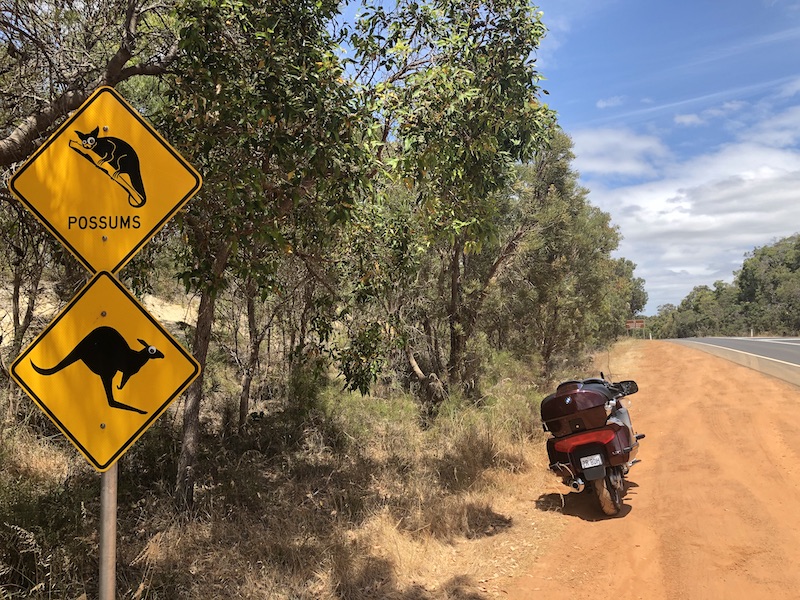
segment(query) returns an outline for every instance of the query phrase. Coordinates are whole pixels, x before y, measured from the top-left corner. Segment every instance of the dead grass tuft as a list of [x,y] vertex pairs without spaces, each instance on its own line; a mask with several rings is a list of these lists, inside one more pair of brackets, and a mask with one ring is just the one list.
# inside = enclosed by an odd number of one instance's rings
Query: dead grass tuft
[[77,461],[72,459],[66,451],[64,444],[56,444],[51,439],[34,436],[30,431],[24,428],[4,429],[0,443],[0,455],[3,459],[3,477],[26,479],[29,483],[46,486],[57,485],[65,481],[75,467]]

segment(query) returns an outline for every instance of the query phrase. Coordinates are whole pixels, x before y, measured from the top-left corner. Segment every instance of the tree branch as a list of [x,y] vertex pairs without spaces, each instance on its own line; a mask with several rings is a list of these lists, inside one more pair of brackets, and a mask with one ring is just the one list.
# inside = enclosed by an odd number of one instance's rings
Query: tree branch
[[47,103],[38,111],[24,119],[4,138],[0,140],[0,167],[6,167],[24,160],[35,150],[38,140],[48,134],[60,120],[77,108],[98,88],[105,85],[115,87],[120,82],[139,75],[154,76],[164,74],[171,63],[177,58],[179,50],[177,40],[172,45],[165,55],[159,59],[126,67],[132,56],[135,48],[136,34],[140,13],[137,9],[138,0],[128,0],[123,28],[123,36],[118,49],[101,74],[88,84],[68,90]]

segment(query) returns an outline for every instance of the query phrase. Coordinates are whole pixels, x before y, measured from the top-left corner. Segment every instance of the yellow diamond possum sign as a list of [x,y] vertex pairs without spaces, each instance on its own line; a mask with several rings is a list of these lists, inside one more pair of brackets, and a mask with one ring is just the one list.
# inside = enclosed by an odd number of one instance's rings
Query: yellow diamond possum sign
[[100,272],[91,280],[17,359],[10,368],[12,377],[98,471],[107,471],[116,461],[193,381],[200,372],[199,364],[136,300],[110,273]]
[[112,88],[103,86],[90,96],[70,117],[26,162],[11,179],[9,188],[37,217],[83,264],[91,272],[106,271],[117,273],[201,187],[201,176],[152,127],[149,123]]

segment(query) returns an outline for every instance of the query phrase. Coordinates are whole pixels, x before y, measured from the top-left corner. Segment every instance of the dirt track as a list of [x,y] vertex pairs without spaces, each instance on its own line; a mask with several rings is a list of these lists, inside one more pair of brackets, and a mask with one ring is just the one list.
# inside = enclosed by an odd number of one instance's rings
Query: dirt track
[[[577,598],[708,599],[800,599],[800,388],[694,349],[667,342],[641,341],[624,343],[598,366],[616,378],[633,378],[639,383],[640,393],[631,397],[634,428],[646,434],[638,453],[643,462],[632,468],[623,512],[616,518],[603,518],[592,495],[565,495],[562,518],[569,521],[559,535],[549,541],[523,575],[505,581],[497,595],[512,600]],[[549,492],[535,501],[539,510],[561,510],[561,496]]]

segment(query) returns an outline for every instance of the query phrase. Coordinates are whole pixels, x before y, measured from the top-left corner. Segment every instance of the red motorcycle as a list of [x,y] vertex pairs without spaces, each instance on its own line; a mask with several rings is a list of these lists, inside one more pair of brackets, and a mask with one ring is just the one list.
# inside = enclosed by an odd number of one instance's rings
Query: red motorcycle
[[554,434],[546,441],[551,470],[560,475],[570,491],[582,492],[588,484],[593,488],[602,510],[607,515],[612,516],[620,513],[625,487],[625,478],[631,466],[640,461],[635,458],[640,441],[646,435],[634,433],[627,408],[622,403],[622,398],[638,392],[638,385],[632,380],[611,383],[601,372],[601,378],[565,381],[559,385],[554,393],[547,396],[541,403],[541,416],[544,430]]

